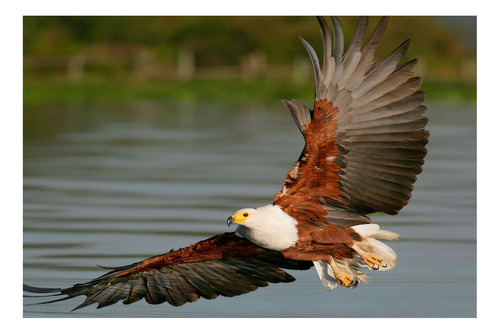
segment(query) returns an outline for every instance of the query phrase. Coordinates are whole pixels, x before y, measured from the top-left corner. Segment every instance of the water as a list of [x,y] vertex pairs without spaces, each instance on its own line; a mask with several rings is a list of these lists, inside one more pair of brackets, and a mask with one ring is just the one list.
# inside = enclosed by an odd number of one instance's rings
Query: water
[[[119,266],[182,247],[215,234],[231,231],[225,224],[226,218],[236,209],[268,204],[302,149],[302,138],[285,108],[279,105],[187,104],[136,103],[132,105],[85,106],[66,108],[24,109],[24,283],[45,287],[65,287],[89,280],[106,272],[95,265]],[[297,279],[294,283],[273,285],[239,297],[202,300],[179,307],[172,307],[166,303],[154,306],[142,301],[126,306],[120,303],[98,310],[92,306],[70,313],[85,297],[52,304],[24,307],[24,317],[476,317],[476,114],[473,106],[430,104],[429,109],[431,139],[423,173],[419,177],[409,205],[397,216],[373,216],[376,222],[402,235],[400,241],[391,244],[398,254],[398,266],[390,272],[369,272],[372,281],[353,290],[338,288],[331,292],[324,291],[315,271],[291,272]],[[41,299],[25,298],[24,305]]]

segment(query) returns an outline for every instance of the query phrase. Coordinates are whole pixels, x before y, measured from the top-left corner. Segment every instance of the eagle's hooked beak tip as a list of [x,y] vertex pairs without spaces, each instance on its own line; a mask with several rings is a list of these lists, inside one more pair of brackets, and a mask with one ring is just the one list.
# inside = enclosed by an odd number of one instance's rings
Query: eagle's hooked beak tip
[[227,223],[228,227],[232,225],[235,220],[233,216],[231,216],[227,219]]

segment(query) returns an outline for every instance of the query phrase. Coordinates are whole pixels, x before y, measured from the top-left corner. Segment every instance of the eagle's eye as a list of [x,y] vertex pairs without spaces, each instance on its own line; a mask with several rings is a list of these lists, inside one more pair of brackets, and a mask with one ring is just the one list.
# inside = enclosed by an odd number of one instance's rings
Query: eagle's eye
[[244,217],[248,217],[250,215],[248,213],[244,213],[243,215]]

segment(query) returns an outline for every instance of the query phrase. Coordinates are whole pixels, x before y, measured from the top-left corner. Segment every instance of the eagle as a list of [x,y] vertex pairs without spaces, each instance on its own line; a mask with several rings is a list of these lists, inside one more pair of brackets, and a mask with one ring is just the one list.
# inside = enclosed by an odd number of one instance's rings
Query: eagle
[[235,231],[214,236],[178,250],[162,254],[122,267],[110,268],[109,272],[90,281],[65,288],[42,288],[24,285],[26,293],[49,293],[56,298],[39,304],[57,302],[84,295],[86,299],[73,310],[97,303],[97,309],[119,302],[130,304],[142,299],[151,304],[169,303],[177,307],[202,298],[213,299],[220,295],[230,297],[244,294],[273,283],[289,283],[296,279],[284,270],[307,270],[314,266],[325,290],[331,290],[339,285],[351,289],[368,280],[367,270],[388,271],[396,266],[396,253],[380,240],[396,240],[398,235],[371,222],[370,213],[397,214],[409,201],[416,177],[422,170],[429,134],[425,129],[428,120],[424,103],[425,94],[420,89],[422,79],[414,75],[417,64],[416,59],[400,64],[409,46],[409,40],[405,41],[390,54],[374,62],[374,56],[389,23],[389,17],[382,17],[364,44],[369,18],[359,17],[350,45],[345,52],[343,27],[339,19],[318,17],[323,46],[322,62],[313,48],[304,38],[300,38],[312,62],[315,80],[315,96],[313,109],[294,99],[282,101],[289,110],[305,141],[304,147],[298,159],[287,174],[282,188],[275,194],[273,203],[262,207],[237,209],[227,220],[227,226],[237,225]]

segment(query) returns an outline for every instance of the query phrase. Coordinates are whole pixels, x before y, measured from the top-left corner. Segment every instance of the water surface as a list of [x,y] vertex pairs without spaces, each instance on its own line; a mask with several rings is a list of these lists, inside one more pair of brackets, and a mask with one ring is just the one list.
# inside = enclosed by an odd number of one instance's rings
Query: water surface
[[[194,104],[175,104],[142,102],[131,105],[111,105],[24,109],[24,283],[46,287],[65,287],[92,279],[105,272],[95,264],[110,266],[124,265],[228,231],[225,220],[236,209],[269,204],[302,148],[302,138],[287,110],[282,105]],[[24,307],[24,317],[476,317],[476,115],[474,107],[442,104],[429,105],[431,139],[423,173],[419,177],[409,205],[397,216],[372,216],[376,222],[400,234],[402,239],[391,244],[398,254],[398,266],[390,272],[370,272],[371,281],[351,291],[341,287],[329,293],[323,289],[315,271],[291,272],[297,279],[294,283],[273,285],[239,297],[202,300],[176,308],[166,303],[154,306],[142,300],[132,305],[117,304],[96,311],[95,305],[73,312],[69,311],[83,301],[84,297],[46,305]],[[24,305],[40,299],[24,298]]]

